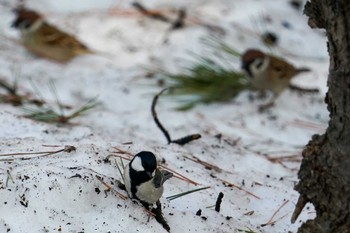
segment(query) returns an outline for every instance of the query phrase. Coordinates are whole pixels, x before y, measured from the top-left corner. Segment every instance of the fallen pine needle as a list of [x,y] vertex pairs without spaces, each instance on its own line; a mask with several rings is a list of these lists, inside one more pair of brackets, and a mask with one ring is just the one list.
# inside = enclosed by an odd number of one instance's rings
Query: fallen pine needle
[[9,170],[7,170],[7,176],[6,183],[6,187],[8,187],[8,183],[10,179],[14,185],[14,183],[15,183],[11,174]]
[[261,224],[262,227],[269,225],[272,225],[273,224],[278,220],[286,216],[287,214],[275,220],[273,220],[276,215],[280,210],[282,208],[290,201],[288,200],[286,200],[274,213],[268,222],[264,224]]
[[124,183],[125,184],[124,172],[121,170],[125,167],[124,166],[122,159],[120,159],[121,165],[122,166],[121,169],[117,161],[115,160],[114,159],[115,163],[116,167],[117,166],[119,173],[121,176]]
[[252,216],[255,212],[256,211],[249,211],[245,213],[242,215],[248,216]]
[[294,162],[301,162],[302,158],[301,155],[290,155],[288,156],[283,156],[275,157],[267,156],[267,159],[272,162],[276,162],[278,163],[283,161]]
[[132,157],[135,156],[133,154],[124,150],[120,149],[116,147],[111,147],[116,150],[118,151],[113,153],[126,154]]
[[212,187],[208,186],[207,187],[203,187],[201,188],[195,189],[181,193],[173,195],[166,197],[166,199],[170,201],[186,195],[196,192],[210,188]]
[[194,156],[193,155],[194,159],[186,156],[184,156],[185,158],[190,160],[196,163],[200,164],[209,169],[212,169],[218,172],[222,172],[222,169],[217,166],[204,161]]
[[197,186],[197,185],[201,185],[200,184],[188,178],[172,169],[169,168],[162,165],[158,165],[165,170],[166,170],[175,174],[174,177],[175,177],[182,180]]
[[242,229],[238,229],[239,232],[252,233],[257,233],[251,229],[252,228],[247,227],[247,230]]
[[115,157],[123,159],[130,161],[132,159],[116,154],[109,154],[105,159],[105,160],[109,160],[111,156],[112,157]]
[[66,145],[64,148],[56,151],[52,151],[36,152],[24,152],[14,153],[0,154],[0,157],[15,156],[33,155],[38,155],[38,156],[26,158],[25,157],[21,157],[21,159],[28,159],[40,157],[43,157],[55,154],[62,152],[70,153],[71,152],[76,150],[76,148],[74,146]]
[[220,182],[221,180],[222,182],[227,184],[228,186],[233,187],[241,191],[245,192],[245,193],[250,195],[258,199],[262,199],[261,198],[254,194],[234,184],[219,178]]
[[312,122],[307,121],[298,119],[294,119],[293,121],[289,122],[289,124],[295,127],[303,128],[304,129],[308,129],[320,132],[324,132],[326,128],[326,125]]

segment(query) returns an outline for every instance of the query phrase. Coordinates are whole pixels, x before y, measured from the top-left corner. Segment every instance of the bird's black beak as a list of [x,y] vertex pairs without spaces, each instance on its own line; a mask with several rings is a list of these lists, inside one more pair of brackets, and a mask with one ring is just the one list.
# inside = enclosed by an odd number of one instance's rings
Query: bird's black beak
[[18,15],[21,10],[21,8],[19,7],[12,9],[12,12],[16,15],[16,19],[12,22],[11,27],[16,28],[18,28],[20,23],[20,21],[18,17]]
[[249,67],[250,66],[250,62],[249,64],[245,63],[242,63],[241,69],[246,72],[246,73],[250,78],[254,76],[252,74]]
[[11,27],[16,28],[18,28],[19,24],[19,20],[17,19],[18,20],[13,21],[11,25]]
[[251,73],[249,69],[246,64],[242,64],[241,69],[245,72],[250,76],[251,76]]

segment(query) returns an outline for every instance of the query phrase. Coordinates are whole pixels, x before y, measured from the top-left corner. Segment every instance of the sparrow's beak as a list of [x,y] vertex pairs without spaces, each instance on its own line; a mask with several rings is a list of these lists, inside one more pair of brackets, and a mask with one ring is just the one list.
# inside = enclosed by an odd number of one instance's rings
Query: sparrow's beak
[[17,18],[16,20],[12,22],[11,27],[16,28],[18,28],[19,24],[19,20]]
[[156,169],[155,177],[154,175],[153,181],[155,188],[158,188],[162,186],[165,181],[173,176],[173,174],[167,171],[161,171],[158,169]]
[[246,70],[247,70],[247,64],[246,63],[242,63],[241,68],[241,69]]
[[244,70],[249,77],[252,77],[252,74],[249,67],[249,64],[245,63],[242,63],[242,67],[241,65],[242,70]]
[[16,15],[16,19],[12,22],[11,27],[17,28],[19,26],[20,22],[18,16],[18,15],[21,10],[21,8],[16,8],[12,9],[12,12]]

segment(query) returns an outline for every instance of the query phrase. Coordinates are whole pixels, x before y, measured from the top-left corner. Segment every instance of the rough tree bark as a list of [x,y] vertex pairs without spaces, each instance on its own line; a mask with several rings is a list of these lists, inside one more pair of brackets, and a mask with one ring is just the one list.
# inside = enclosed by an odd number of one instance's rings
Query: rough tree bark
[[330,119],[328,127],[324,135],[314,135],[312,139],[303,151],[303,159],[298,175],[300,180],[295,188],[300,194],[296,208],[293,214],[292,221],[295,221],[306,202],[311,202],[315,207],[318,216],[313,220],[309,220],[299,228],[298,233],[322,233],[326,232],[339,233],[350,233],[350,0],[312,0],[306,4],[304,12],[309,16],[309,25],[313,27],[324,28],[326,31],[328,39],[328,50],[330,57],[330,63],[328,81],[328,85],[329,89],[325,99],[330,115]]

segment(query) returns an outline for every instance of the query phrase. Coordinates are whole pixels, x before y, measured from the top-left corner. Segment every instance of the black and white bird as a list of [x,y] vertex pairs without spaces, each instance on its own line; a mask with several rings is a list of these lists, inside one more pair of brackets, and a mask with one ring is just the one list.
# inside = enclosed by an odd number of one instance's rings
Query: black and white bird
[[162,171],[157,168],[157,161],[155,156],[152,152],[146,151],[142,151],[134,156],[130,163],[125,166],[124,171],[124,182],[126,190],[130,198],[136,199],[140,201],[148,210],[151,205],[158,202],[163,193],[163,185],[165,181],[173,176],[173,174],[166,171]]

